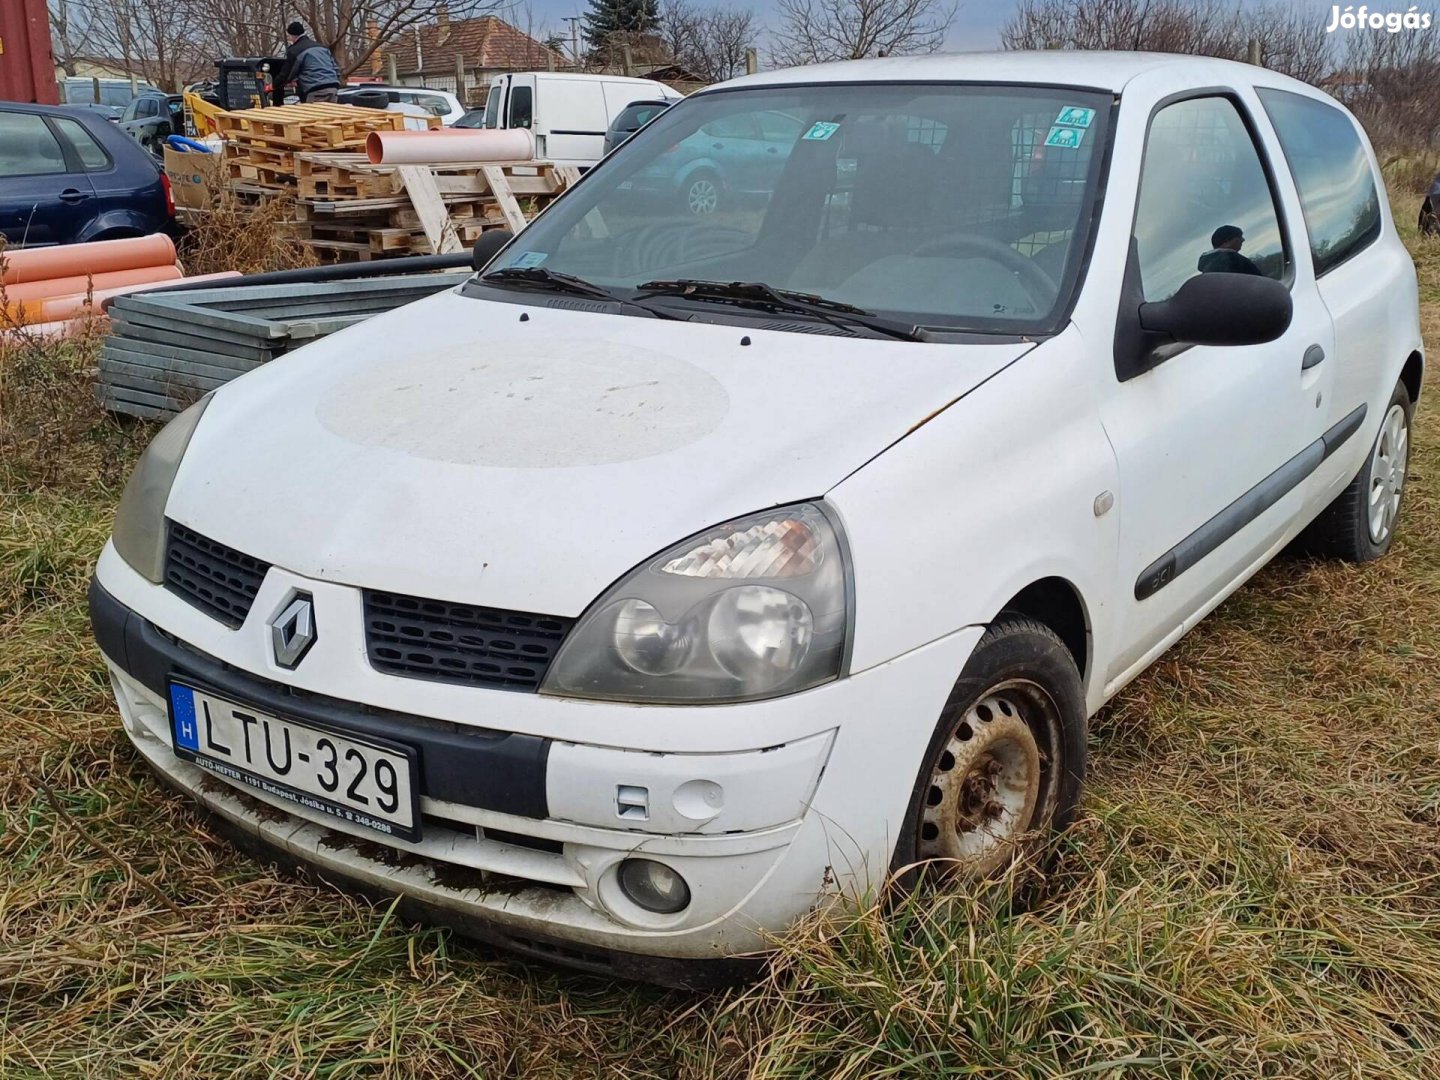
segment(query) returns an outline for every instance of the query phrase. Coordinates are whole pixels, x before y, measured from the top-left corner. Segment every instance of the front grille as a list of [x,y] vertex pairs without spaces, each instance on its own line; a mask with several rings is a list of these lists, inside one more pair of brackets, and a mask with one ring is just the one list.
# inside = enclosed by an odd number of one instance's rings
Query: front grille
[[237,628],[244,622],[270,566],[177,523],[170,521],[165,566],[165,587],[227,626]]
[[363,592],[367,654],[373,667],[389,674],[469,685],[533,692],[537,689],[574,619],[509,611],[368,591]]

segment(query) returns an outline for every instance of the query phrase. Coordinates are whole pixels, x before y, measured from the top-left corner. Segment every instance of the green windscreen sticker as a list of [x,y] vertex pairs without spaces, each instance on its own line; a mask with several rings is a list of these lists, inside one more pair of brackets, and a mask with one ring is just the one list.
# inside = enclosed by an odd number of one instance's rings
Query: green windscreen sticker
[[1045,147],[1073,149],[1079,148],[1085,134],[1084,129],[1057,126],[1051,128],[1044,142]]
[[841,125],[837,122],[815,122],[803,137],[805,140],[822,141],[830,139],[838,130]]
[[1058,125],[1087,129],[1091,126],[1095,113],[1094,109],[1076,106],[1065,106],[1061,110],[1054,123]]

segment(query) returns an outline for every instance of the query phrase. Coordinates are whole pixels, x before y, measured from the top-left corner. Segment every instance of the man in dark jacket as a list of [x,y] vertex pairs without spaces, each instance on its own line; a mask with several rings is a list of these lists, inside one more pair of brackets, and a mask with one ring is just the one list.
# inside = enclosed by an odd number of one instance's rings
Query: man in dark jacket
[[1252,260],[1240,253],[1244,238],[1242,230],[1235,225],[1225,225],[1216,229],[1211,237],[1212,249],[1199,257],[1197,268],[1201,273],[1223,272],[1262,275],[1261,271]]
[[338,67],[331,51],[306,34],[304,26],[298,21],[293,21],[286,28],[287,45],[285,63],[278,78],[281,88],[291,82],[295,82],[300,100],[307,103],[336,102],[340,84]]

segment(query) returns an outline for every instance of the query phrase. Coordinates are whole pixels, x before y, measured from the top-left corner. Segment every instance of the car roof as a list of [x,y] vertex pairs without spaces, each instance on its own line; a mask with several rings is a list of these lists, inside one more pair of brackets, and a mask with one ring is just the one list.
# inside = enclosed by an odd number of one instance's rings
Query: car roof
[[1251,65],[1220,59],[1170,53],[1062,50],[1012,51],[936,54],[835,62],[766,72],[734,79],[699,92],[706,93],[715,89],[832,82],[975,82],[1084,87],[1117,92],[1138,75],[1164,67],[1186,67],[1197,77],[1227,83],[1306,86],[1296,80]]
[[[6,102],[0,103],[0,109],[6,111],[75,118],[93,118],[95,114],[94,103],[75,103],[63,105],[49,105],[21,102]],[[101,105],[105,108],[122,108],[122,106],[111,106]]]

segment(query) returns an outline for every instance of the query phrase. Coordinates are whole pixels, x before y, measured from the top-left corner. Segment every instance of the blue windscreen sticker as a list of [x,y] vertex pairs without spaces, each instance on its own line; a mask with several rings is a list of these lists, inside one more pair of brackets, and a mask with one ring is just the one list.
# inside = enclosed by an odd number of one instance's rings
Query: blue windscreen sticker
[[825,122],[821,121],[813,124],[803,137],[805,140],[822,141],[830,139],[840,127],[840,122]]
[[1095,114],[1095,109],[1076,106],[1064,106],[1054,122],[1057,125],[1088,129],[1091,125]]
[[548,253],[544,252],[530,251],[522,254],[514,261],[513,266],[519,268],[530,268],[539,266],[545,262],[548,257]]
[[1051,128],[1044,142],[1045,147],[1076,149],[1080,147],[1085,133],[1084,129],[1057,126]]

